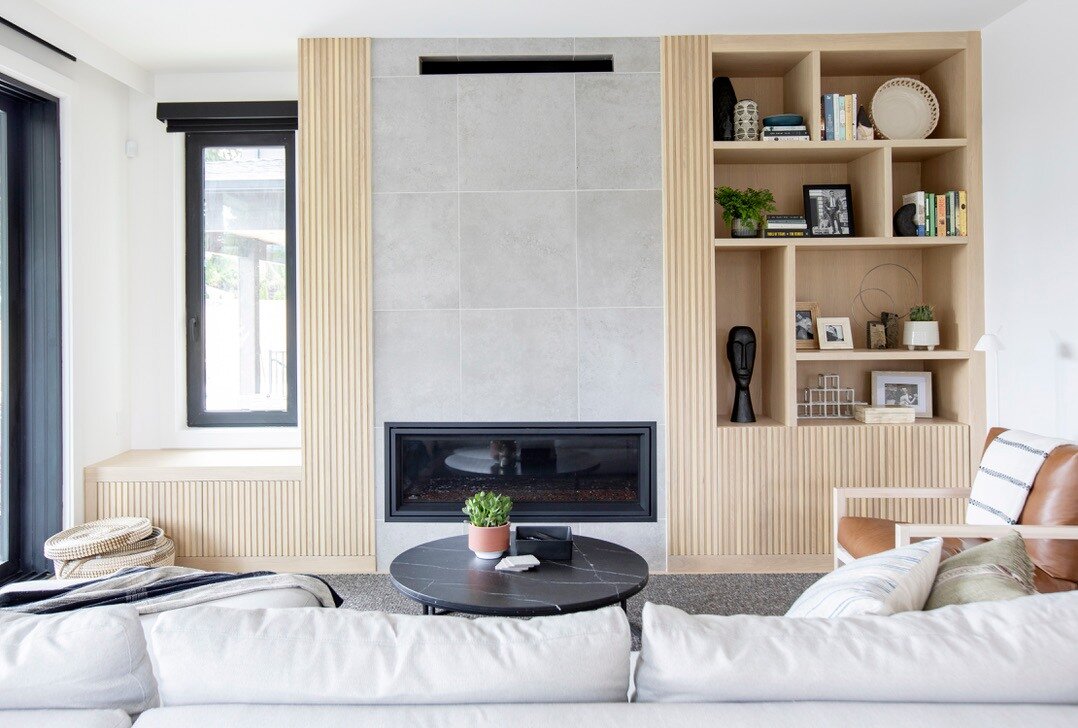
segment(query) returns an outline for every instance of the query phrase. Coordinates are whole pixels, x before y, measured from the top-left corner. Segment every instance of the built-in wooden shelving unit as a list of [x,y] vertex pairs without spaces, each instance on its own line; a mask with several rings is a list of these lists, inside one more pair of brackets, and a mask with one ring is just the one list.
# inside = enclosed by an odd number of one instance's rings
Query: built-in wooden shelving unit
[[[666,249],[670,569],[695,571],[774,571],[825,568],[831,548],[830,493],[834,486],[967,486],[985,433],[983,357],[972,348],[983,331],[983,285],[979,34],[958,32],[861,35],[712,36],[663,39],[665,228]],[[856,238],[733,239],[709,193],[716,186],[767,188],[775,194],[779,214],[803,212],[803,184],[851,184]],[[921,79],[937,94],[941,111],[939,124],[927,140],[821,141],[819,100],[824,93],[857,93],[867,107],[877,87],[898,75]],[[866,401],[873,370],[925,370],[933,372],[935,417],[906,425],[865,425],[852,420],[798,420],[796,394],[822,373],[836,373]],[[711,138],[710,80],[728,75],[738,97],[756,99],[761,116],[789,112],[805,116],[812,139],[806,142],[715,142]],[[935,351],[867,350],[865,323],[870,317],[856,299],[869,272],[870,309],[900,312],[921,301],[935,305],[942,345]],[[969,223],[967,237],[901,238],[892,234],[892,217],[907,192],[967,190]],[[725,353],[727,334],[734,325],[749,325],[758,333],[757,363],[751,389],[758,421],[749,425],[729,423],[733,386]],[[796,301],[817,301],[822,316],[849,316],[854,326],[854,350],[797,350],[792,334]],[[962,503],[921,500],[914,506],[865,500],[865,514],[930,521],[961,518]],[[698,166],[703,155],[709,163],[710,176]]]

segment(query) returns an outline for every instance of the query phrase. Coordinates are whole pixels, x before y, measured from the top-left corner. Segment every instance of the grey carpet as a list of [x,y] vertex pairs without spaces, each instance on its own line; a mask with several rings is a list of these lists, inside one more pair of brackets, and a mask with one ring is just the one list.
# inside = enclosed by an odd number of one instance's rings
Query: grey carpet
[[[653,574],[644,590],[629,600],[629,618],[633,631],[634,649],[638,649],[642,605],[647,601],[674,606],[691,613],[728,615],[733,614],[782,615],[802,592],[819,578],[820,574],[795,573],[789,574]],[[413,614],[421,613],[419,605],[400,594],[392,585],[386,574],[361,574],[357,575],[329,575],[323,576],[344,600],[343,608]]]

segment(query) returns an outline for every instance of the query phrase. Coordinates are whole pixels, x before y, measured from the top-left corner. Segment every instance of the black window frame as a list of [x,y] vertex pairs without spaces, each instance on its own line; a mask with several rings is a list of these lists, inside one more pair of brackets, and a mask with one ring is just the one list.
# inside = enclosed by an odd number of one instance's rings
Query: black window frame
[[0,106],[9,116],[8,170],[9,178],[9,220],[6,313],[8,325],[4,353],[7,367],[0,418],[8,446],[2,485],[5,491],[2,505],[7,515],[7,560],[0,563],[0,583],[38,576],[52,570],[41,549],[45,540],[62,527],[63,497],[63,398],[62,291],[59,99],[0,75]]
[[[186,245],[185,258],[187,393],[187,423],[189,427],[281,427],[296,426],[298,421],[297,282],[296,165],[296,141],[294,131],[268,130],[189,132],[185,134]],[[284,146],[286,151],[285,190],[286,293],[288,304],[286,308],[287,346],[287,410],[264,410],[207,411],[205,407],[206,369],[204,332],[205,306],[204,230],[205,216],[203,150],[222,146]]]

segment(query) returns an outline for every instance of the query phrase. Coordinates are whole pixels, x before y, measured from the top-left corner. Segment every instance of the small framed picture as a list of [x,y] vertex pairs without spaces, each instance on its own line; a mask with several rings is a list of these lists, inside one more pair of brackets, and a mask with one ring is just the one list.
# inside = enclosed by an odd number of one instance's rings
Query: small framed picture
[[853,349],[853,334],[850,319],[846,317],[817,317],[816,322],[817,339],[820,349]]
[[818,341],[816,323],[819,316],[819,306],[817,302],[796,302],[794,321],[796,349],[818,349]]
[[914,407],[917,418],[929,418],[933,417],[932,373],[925,371],[918,372],[896,371],[873,371],[872,376],[872,406],[897,406]]
[[808,225],[808,234],[813,237],[849,237],[855,235],[851,186],[846,184],[843,185],[803,185],[805,214]]

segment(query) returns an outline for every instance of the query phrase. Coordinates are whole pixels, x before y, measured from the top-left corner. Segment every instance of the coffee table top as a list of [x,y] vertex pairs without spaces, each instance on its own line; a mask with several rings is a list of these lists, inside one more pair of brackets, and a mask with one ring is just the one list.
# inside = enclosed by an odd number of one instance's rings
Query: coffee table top
[[436,540],[404,551],[391,563],[390,574],[393,585],[405,595],[425,605],[451,611],[498,616],[533,616],[552,615],[592,609],[619,603],[640,591],[647,584],[649,573],[647,563],[639,554],[625,547],[602,540],[573,535],[573,559],[569,561],[540,560],[540,565],[526,572],[517,573],[496,571],[495,566],[502,559],[480,560],[467,547],[467,537],[462,535]]

